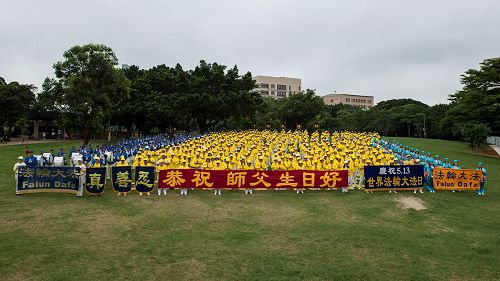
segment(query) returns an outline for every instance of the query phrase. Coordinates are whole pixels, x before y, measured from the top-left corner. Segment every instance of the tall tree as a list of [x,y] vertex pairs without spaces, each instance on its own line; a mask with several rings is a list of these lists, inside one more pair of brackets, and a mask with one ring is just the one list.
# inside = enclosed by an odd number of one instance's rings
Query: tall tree
[[485,59],[480,65],[480,70],[470,69],[461,76],[461,81],[464,86],[462,90],[454,94],[450,95],[451,105],[454,109],[451,117],[459,123],[463,125],[467,123],[484,124],[489,128],[492,134],[496,135],[500,135],[500,103],[500,58]]
[[125,76],[122,70],[115,67],[119,62],[111,48],[100,44],[89,44],[82,46],[74,46],[64,53],[64,60],[54,64],[56,78],[55,83],[60,85],[51,88],[53,91],[52,95],[63,115],[65,122],[80,132],[84,140],[84,144],[88,143],[93,132],[98,131],[103,131],[108,125],[113,112],[113,108],[120,104],[123,100],[128,98],[130,82]]
[[35,102],[35,95],[33,91],[36,89],[33,85],[24,85],[17,82],[11,82],[7,84],[4,79],[0,76],[0,126],[7,128],[7,137],[10,138],[10,135],[15,124],[21,119],[26,120],[28,112]]

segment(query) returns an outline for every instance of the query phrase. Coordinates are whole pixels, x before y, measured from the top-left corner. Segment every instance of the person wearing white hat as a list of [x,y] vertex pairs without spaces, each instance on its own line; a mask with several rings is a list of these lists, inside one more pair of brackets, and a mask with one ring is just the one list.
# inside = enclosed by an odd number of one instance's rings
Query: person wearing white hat
[[21,156],[18,157],[18,162],[14,164],[13,170],[15,174],[15,183],[17,188],[18,182],[19,167],[25,167],[26,165],[23,160],[25,159]]

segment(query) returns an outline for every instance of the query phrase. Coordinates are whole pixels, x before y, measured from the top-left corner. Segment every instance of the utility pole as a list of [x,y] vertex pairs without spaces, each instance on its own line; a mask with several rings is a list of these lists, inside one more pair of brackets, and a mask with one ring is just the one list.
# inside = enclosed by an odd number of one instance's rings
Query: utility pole
[[423,134],[424,138],[426,138],[426,123],[425,125],[426,121],[426,117],[424,113],[424,119]]

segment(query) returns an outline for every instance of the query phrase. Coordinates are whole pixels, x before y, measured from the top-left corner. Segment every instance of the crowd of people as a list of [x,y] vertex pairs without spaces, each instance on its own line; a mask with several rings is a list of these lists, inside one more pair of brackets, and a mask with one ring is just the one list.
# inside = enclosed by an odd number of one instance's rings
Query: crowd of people
[[47,152],[41,150],[37,155],[27,147],[25,152],[26,157],[20,156],[27,167],[75,166],[81,158],[82,163],[88,167],[97,167],[109,165],[113,165],[118,162],[121,158],[129,159],[133,159],[138,152],[143,149],[147,149],[156,150],[168,146],[174,146],[193,137],[188,134],[179,134],[171,137],[163,135],[147,136],[134,139],[135,138],[126,139],[115,144],[109,145],[97,145],[94,147],[90,144],[78,147],[73,147],[66,153],[62,147],[56,153],[52,148]]
[[[390,165],[395,161],[393,156],[384,152],[381,148],[372,146],[371,141],[373,137],[379,138],[378,134],[344,132],[331,134],[327,132],[320,134],[316,132],[309,135],[307,131],[284,132],[251,130],[242,132],[228,132],[212,133],[200,138],[194,138],[185,142],[178,146],[167,147],[157,150],[145,149],[139,152],[133,162],[133,166],[140,166],[157,165],[159,170],[163,169],[174,168],[180,169],[184,168],[216,170],[289,170],[337,170],[344,169],[349,170],[349,180],[351,188],[361,185],[360,179],[364,165]],[[303,193],[304,189],[297,189],[297,193]],[[181,193],[186,194],[188,190],[182,189]],[[216,189],[215,193],[220,195],[220,189]],[[253,190],[249,189],[245,192],[251,194]]]
[[[356,188],[361,189],[364,185],[364,166],[391,165],[424,165],[426,189],[433,194],[432,170],[436,167],[460,169],[458,161],[445,158],[442,161],[439,155],[432,156],[430,152],[426,152],[383,139],[376,133],[338,132],[317,131],[310,134],[306,131],[264,131],[251,130],[240,132],[219,132],[193,136],[186,134],[169,137],[165,135],[147,136],[135,139],[127,139],[113,145],[102,145],[93,147],[89,145],[78,148],[72,147],[67,156],[62,147],[56,155],[52,149],[47,153],[42,151],[36,157],[31,150],[25,158],[20,156],[14,167],[16,174],[20,166],[45,166],[64,165],[77,166],[83,169],[90,167],[108,167],[107,176],[109,180],[111,166],[156,166],[158,171],[165,169],[249,170],[348,170],[350,189]],[[484,195],[484,183],[486,179],[486,170],[480,162],[477,169],[483,171],[479,195]],[[221,188],[215,188],[215,195],[221,195]],[[181,189],[181,194],[186,195],[188,189]],[[296,189],[296,193],[303,193],[304,189]],[[244,193],[251,194],[253,190],[247,189]],[[341,192],[349,192],[346,188]],[[158,195],[162,192],[159,188]]]
[[[441,157],[437,154],[433,156],[431,152],[420,151],[412,147],[404,146],[400,143],[393,141],[389,141],[383,138],[378,141],[374,140],[374,144],[378,144],[386,153],[392,154],[395,158],[397,163],[401,165],[423,165],[424,167],[425,185],[427,190],[431,193],[436,193],[433,184],[433,170],[436,168],[461,169],[458,160],[451,161],[445,156],[441,161]],[[477,194],[482,196],[485,195],[484,185],[487,177],[487,171],[482,162],[478,162],[476,170],[482,171],[483,175],[481,179],[481,186]],[[451,191],[455,193],[455,190]]]

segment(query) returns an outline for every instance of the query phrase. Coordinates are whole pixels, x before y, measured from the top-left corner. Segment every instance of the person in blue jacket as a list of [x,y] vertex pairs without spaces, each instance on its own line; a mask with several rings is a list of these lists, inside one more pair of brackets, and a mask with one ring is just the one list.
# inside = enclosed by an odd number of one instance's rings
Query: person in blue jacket
[[64,148],[60,148],[58,153],[58,157],[63,157],[63,165],[66,165],[66,162],[65,153],[63,149]]
[[29,154],[25,159],[24,161],[27,167],[36,167],[38,165],[38,161],[36,157],[33,154],[33,150],[31,150],[30,149]]
[[85,151],[87,152],[83,155],[82,160],[83,158],[83,163],[88,166],[90,166],[92,162],[92,155],[90,151]]
[[483,196],[485,195],[485,183],[487,179],[487,172],[486,168],[483,167],[483,163],[482,162],[478,162],[478,166],[476,170],[482,171],[483,173],[483,174],[481,178],[480,190],[478,191],[477,192],[478,195]]
[[426,166],[426,171],[425,171],[427,190],[431,193],[435,193],[435,191],[433,187],[433,175],[432,175],[434,167],[434,163],[431,161],[429,161]]
[[443,161],[439,160],[439,155],[435,155],[434,160],[434,166],[442,166],[442,162]]
[[446,157],[444,160],[443,168],[451,169],[452,167],[451,163],[450,163],[448,158]]

